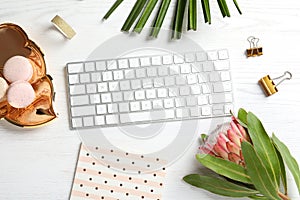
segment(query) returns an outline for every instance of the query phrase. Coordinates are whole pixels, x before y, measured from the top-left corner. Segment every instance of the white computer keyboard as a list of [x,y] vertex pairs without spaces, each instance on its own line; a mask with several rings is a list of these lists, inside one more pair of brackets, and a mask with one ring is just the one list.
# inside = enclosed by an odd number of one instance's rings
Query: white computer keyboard
[[89,61],[69,63],[67,65],[67,72],[71,127],[72,129],[91,127],[110,127],[126,125],[172,121],[205,118],[220,117],[229,116],[233,105],[232,83],[231,79],[229,57],[227,49],[218,50],[203,52],[193,52],[182,54],[168,54],[156,56],[145,56],[130,58],[124,58],[108,60]]

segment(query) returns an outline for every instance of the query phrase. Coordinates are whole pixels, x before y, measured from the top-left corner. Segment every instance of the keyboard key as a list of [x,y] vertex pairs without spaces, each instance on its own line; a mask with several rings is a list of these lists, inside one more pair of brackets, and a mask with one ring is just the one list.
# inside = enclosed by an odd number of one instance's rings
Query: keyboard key
[[165,88],[161,88],[157,90],[157,95],[159,98],[166,97],[167,97],[167,89]]
[[192,117],[196,117],[201,116],[201,108],[199,107],[192,107],[194,108],[190,108],[190,113]]
[[135,68],[140,66],[139,59],[137,58],[133,58],[129,59],[130,66],[131,68]]
[[108,86],[109,84],[109,89],[111,92],[114,91],[115,91],[115,92],[120,90],[119,86],[119,82],[115,81],[116,82],[109,82]]
[[153,87],[153,83],[152,79],[143,79],[142,82],[143,88],[152,88]]
[[146,70],[143,68],[139,69],[137,69],[136,72],[136,77],[138,78],[142,78],[146,77]]
[[220,72],[220,76],[222,81],[227,81],[231,80],[231,77],[229,72],[227,71],[223,71],[225,72]]
[[107,108],[108,113],[118,113],[118,104],[109,104],[108,103]]
[[92,93],[96,93],[97,91],[97,85],[95,84],[87,84],[86,87],[87,93],[91,94]]
[[220,71],[225,70],[229,70],[230,66],[230,64],[228,60],[217,60],[219,61],[214,61],[214,66],[215,70]]
[[168,69],[169,68],[165,67],[162,66],[158,68],[158,72],[159,76],[167,76],[168,74]]
[[85,66],[85,71],[87,72],[91,72],[95,71],[95,63],[93,62],[88,62],[84,64]]
[[70,86],[70,94],[73,95],[85,94],[86,93],[85,90],[85,85],[72,85],[74,86]]
[[144,100],[145,98],[145,91],[143,90],[138,90],[140,91],[135,91],[135,99],[138,100]]
[[112,102],[111,95],[111,93],[102,93],[101,95],[101,99],[102,103],[108,103]]
[[122,112],[129,112],[129,104],[127,103],[120,103],[119,106],[119,111]]
[[124,81],[121,81],[120,84],[120,89],[123,90],[130,90],[131,89],[130,85],[130,81],[126,81],[128,80]]
[[207,52],[208,60],[218,60],[218,52],[216,51],[209,51]]
[[174,110],[161,110],[159,111],[152,111],[151,114],[153,120],[169,119],[171,119],[175,118],[175,114]]
[[189,117],[189,109],[185,108],[178,108],[180,109],[176,109],[176,117],[179,118],[185,118]]
[[162,64],[162,60],[160,56],[155,56],[151,58],[152,65],[157,66],[163,65]]
[[163,58],[163,63],[164,65],[168,65],[173,64],[173,56],[171,55],[164,55]]
[[162,100],[154,100],[153,103],[153,109],[162,109],[163,108],[163,104]]
[[199,97],[198,95],[198,105],[207,105],[209,102],[208,96],[204,95],[200,95]]
[[203,71],[205,72],[209,72],[213,71],[214,67],[214,66],[213,62],[209,61],[205,62],[203,64]]
[[190,84],[194,84],[198,82],[198,80],[196,74],[189,74],[191,75],[187,75],[186,79],[187,77],[187,83]]
[[119,62],[118,63],[119,69],[124,69],[129,68],[129,64],[127,59],[122,59],[117,61]]
[[162,78],[155,78],[153,79],[154,85],[154,87],[163,87],[164,85],[164,79]]
[[210,86],[209,88],[208,84],[203,84],[202,86],[202,90],[203,94],[207,94],[211,93]]
[[125,79],[134,79],[135,78],[135,74],[134,70],[128,69],[130,70],[126,70],[124,71],[125,77]]
[[201,113],[203,116],[210,116],[212,114],[212,110],[210,106],[204,106],[203,108],[202,106]]
[[119,70],[113,72],[114,80],[120,80],[124,78],[124,76],[123,71]]
[[177,88],[173,87],[171,88],[169,88],[169,96],[172,97],[178,97],[179,95],[179,89],[176,87]]
[[151,110],[152,108],[152,106],[151,101],[143,101],[141,102],[142,106],[142,110]]
[[123,96],[121,92],[115,92],[111,94],[113,95],[112,96],[113,102],[119,102],[123,101]]
[[82,106],[80,107],[73,107],[71,108],[71,112],[73,117],[84,116],[95,115],[95,107],[93,106]]
[[188,86],[182,86],[182,88],[181,86],[179,90],[180,94],[181,95],[185,96],[190,94],[190,87]]
[[93,117],[84,117],[83,120],[83,124],[85,127],[89,127],[94,125]]
[[101,80],[101,73],[99,72],[95,73],[93,73],[91,74],[91,78],[92,82],[100,82]]
[[195,55],[192,53],[187,53],[189,54],[185,54],[185,61],[188,63],[194,62],[195,60]]
[[89,96],[87,95],[81,95],[79,96],[72,96],[71,99],[71,105],[74,106],[86,105],[89,104]]
[[79,128],[83,126],[82,119],[83,118],[73,118],[72,121],[72,127],[75,128]]
[[119,122],[119,116],[117,115],[107,115],[105,116],[106,122],[106,124],[118,124]]
[[79,83],[79,77],[76,73],[75,75],[70,75],[68,76],[69,82],[69,84],[75,84]]
[[169,77],[166,77],[164,78],[165,86],[174,86],[175,84],[175,78],[173,77],[167,76]]
[[107,72],[103,72],[102,75],[103,81],[109,81],[113,80],[113,78],[112,71],[105,71]]
[[196,95],[201,93],[201,89],[200,85],[196,84],[197,85],[192,85],[190,86],[191,92],[191,94]]
[[98,86],[98,92],[102,93],[103,92],[107,92],[108,90],[108,84],[106,83],[99,83],[97,84]]
[[209,78],[210,82],[216,82],[220,81],[220,74],[217,72],[213,72],[209,74]]
[[229,58],[228,51],[226,50],[220,50],[219,52],[218,50],[218,55],[219,59],[224,60],[224,59],[228,59]]
[[132,91],[128,91],[124,92],[124,100],[127,101],[132,101],[134,99],[134,95]]
[[100,95],[98,94],[91,94],[90,97],[90,103],[92,104],[96,104],[100,103]]
[[147,75],[150,77],[156,77],[157,75],[157,68],[151,67],[149,68],[147,68]]
[[213,105],[212,110],[213,115],[223,115],[224,113],[224,105],[222,104],[218,104],[220,105]]
[[170,75],[176,75],[180,73],[180,70],[178,65],[173,65],[169,67],[170,73]]
[[200,52],[196,54],[196,59],[198,62],[202,62],[207,60],[207,54],[204,52]]
[[83,63],[70,63],[72,64],[68,64],[68,70],[69,74],[73,74],[73,73],[75,74],[84,72],[84,70]]
[[106,69],[106,61],[99,61],[97,62],[96,63],[96,70],[99,71],[105,71]]
[[186,102],[185,98],[183,98],[179,97],[181,98],[176,98],[175,101],[175,106],[178,107],[184,107],[185,106],[185,102]]
[[133,111],[137,111],[141,110],[140,103],[141,102],[130,102],[130,110]]
[[227,103],[233,102],[233,98],[231,93],[221,93],[219,94],[213,94],[210,99],[210,101],[212,104]]
[[108,70],[112,70],[117,69],[117,61],[115,60],[111,60],[107,61],[107,68]]
[[197,97],[187,97],[186,102],[187,106],[193,106],[197,105],[198,100]]
[[86,73],[87,74],[80,74],[80,82],[83,83],[89,83],[90,81],[90,74]]
[[150,112],[139,112],[135,113],[121,114],[120,115],[120,119],[121,123],[128,123],[135,122],[150,121],[151,119],[151,117]]
[[213,87],[215,93],[228,92],[232,90],[232,86],[230,82],[223,82],[221,83],[217,82],[219,83],[215,83],[214,82]]
[[182,76],[177,76],[176,79],[176,84],[179,85],[185,85],[186,83],[186,77]]
[[174,55],[174,63],[176,64],[180,64],[184,63],[184,59],[182,55]]
[[150,66],[151,65],[150,58],[148,57],[142,57],[144,58],[140,58],[141,66]]
[[96,106],[97,112],[97,114],[101,114],[100,115],[108,113],[107,112],[107,106],[105,105],[98,105]]
[[152,99],[156,98],[156,91],[153,89],[148,89],[150,90],[146,90],[146,95],[147,99]]
[[174,106],[174,100],[172,99],[164,99],[164,107],[167,108],[173,108]]
[[180,67],[180,71],[182,74],[186,74],[191,73],[191,66],[188,64],[182,64]]
[[104,116],[96,116],[95,115],[94,120],[96,126],[104,125],[105,123]]
[[135,89],[139,89],[143,86],[141,86],[141,81],[139,80],[131,80],[131,88],[135,90]]

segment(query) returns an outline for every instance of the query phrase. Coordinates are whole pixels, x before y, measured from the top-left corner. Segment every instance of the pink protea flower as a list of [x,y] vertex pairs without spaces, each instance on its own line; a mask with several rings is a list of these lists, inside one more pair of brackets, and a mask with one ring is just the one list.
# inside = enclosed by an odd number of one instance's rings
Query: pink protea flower
[[225,159],[240,165],[245,166],[244,158],[243,157],[241,148],[241,144],[244,140],[250,142],[250,138],[245,128],[239,124],[238,120],[234,117],[232,117],[232,121],[223,125],[219,127],[209,136],[203,141],[203,145],[199,148],[201,153],[206,154]]

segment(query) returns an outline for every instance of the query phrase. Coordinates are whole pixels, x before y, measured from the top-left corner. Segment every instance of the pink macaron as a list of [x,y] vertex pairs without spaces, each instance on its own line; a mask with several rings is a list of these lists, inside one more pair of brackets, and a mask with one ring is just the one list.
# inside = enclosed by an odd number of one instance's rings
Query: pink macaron
[[10,58],[9,58],[4,65],[3,70],[3,74],[6,79],[7,80],[12,83],[12,82],[19,81],[26,81],[30,80],[33,74],[33,68],[29,60],[26,58],[22,56],[14,56]]
[[10,105],[15,108],[24,108],[28,106],[34,101],[35,97],[35,92],[31,84],[25,81],[18,81],[11,84],[7,92],[7,100]]

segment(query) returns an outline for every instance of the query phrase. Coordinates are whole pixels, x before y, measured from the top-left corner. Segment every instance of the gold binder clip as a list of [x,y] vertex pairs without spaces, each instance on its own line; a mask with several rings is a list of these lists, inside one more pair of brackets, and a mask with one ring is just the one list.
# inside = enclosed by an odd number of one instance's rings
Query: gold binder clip
[[246,50],[246,53],[247,57],[254,57],[263,55],[263,49],[262,47],[258,47],[259,38],[253,37],[255,36],[249,36],[251,37],[247,37],[249,38],[247,39],[250,44],[250,48]]
[[[290,72],[286,71],[282,76],[277,77],[273,79],[271,79],[269,75],[268,75],[264,77],[259,80],[259,83],[263,90],[266,95],[266,96],[270,96],[278,92],[277,86],[281,84],[282,82],[286,80],[290,80],[292,78],[292,74]],[[274,80],[279,80],[277,79],[282,79],[276,84],[275,85]]]

